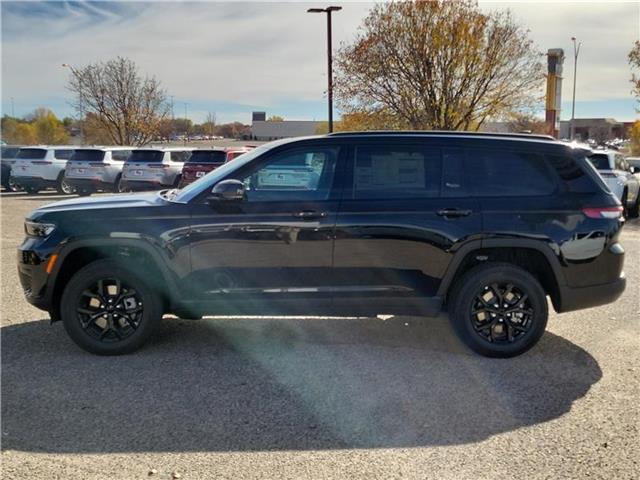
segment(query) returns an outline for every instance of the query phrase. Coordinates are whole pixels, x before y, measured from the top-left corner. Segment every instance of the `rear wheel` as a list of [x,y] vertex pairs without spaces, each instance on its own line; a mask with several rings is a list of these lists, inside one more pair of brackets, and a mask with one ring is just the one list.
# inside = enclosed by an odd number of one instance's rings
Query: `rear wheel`
[[61,194],[73,194],[75,190],[68,182],[67,184],[66,178],[64,174],[64,172],[62,172],[58,177],[56,187],[57,192]]
[[459,280],[451,295],[449,310],[452,326],[462,341],[473,350],[482,355],[492,357],[512,357],[523,353],[535,345],[545,331],[548,315],[548,310],[545,292],[539,282],[528,271],[507,263],[482,264],[470,270]]
[[139,349],[155,330],[161,320],[163,312],[163,304],[161,296],[144,281],[131,271],[107,259],[94,262],[81,269],[74,275],[66,286],[61,299],[61,317],[67,332],[77,345],[89,352],[101,355],[116,355],[129,353]]
[[621,201],[623,209],[623,215],[626,217],[630,216],[629,215],[628,200],[628,191],[624,189],[621,199]]

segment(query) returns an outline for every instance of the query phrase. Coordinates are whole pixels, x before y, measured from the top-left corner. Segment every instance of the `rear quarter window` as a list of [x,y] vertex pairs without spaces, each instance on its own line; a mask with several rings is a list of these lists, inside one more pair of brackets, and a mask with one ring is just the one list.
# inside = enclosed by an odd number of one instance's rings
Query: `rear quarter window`
[[471,188],[474,195],[481,197],[508,196],[543,196],[552,194],[556,189],[557,185],[554,173],[546,162],[544,156],[536,153],[512,151],[497,149],[487,149],[480,148],[467,150],[467,156],[469,168],[467,174],[471,176]]
[[578,193],[588,193],[597,192],[600,188],[602,184],[601,178],[591,163],[585,157],[579,158],[574,158],[568,155],[546,155],[547,161],[554,168],[560,179],[565,185],[568,191]]
[[74,150],[68,149],[62,149],[60,150],[55,150],[55,156],[57,159],[68,160],[73,156],[74,152]]

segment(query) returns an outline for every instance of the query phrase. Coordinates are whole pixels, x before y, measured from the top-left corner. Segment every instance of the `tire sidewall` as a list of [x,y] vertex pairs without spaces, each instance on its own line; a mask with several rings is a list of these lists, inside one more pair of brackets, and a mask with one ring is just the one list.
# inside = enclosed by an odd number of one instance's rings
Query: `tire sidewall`
[[[74,275],[66,286],[62,296],[60,311],[65,330],[75,343],[85,350],[99,355],[116,355],[128,353],[140,348],[157,327],[162,317],[162,302],[158,293],[153,291],[148,285],[134,273],[120,265],[108,260],[101,260],[88,265],[80,270]],[[76,309],[82,292],[91,285],[101,279],[115,277],[133,288],[140,294],[143,304],[143,312],[141,321],[135,332],[123,340],[112,343],[101,342],[88,334],[83,330],[77,315]]]
[[[493,357],[510,357],[518,355],[528,350],[536,344],[545,331],[548,317],[548,307],[545,293],[538,281],[530,274],[521,268],[500,264],[493,266],[487,265],[472,270],[462,278],[460,287],[455,294],[454,303],[450,318],[455,331],[463,341],[473,350],[483,355]],[[493,344],[485,340],[474,330],[470,314],[472,303],[483,287],[494,283],[511,283],[521,291],[527,294],[534,312],[532,320],[533,324],[530,330],[521,338],[512,343],[504,344]]]

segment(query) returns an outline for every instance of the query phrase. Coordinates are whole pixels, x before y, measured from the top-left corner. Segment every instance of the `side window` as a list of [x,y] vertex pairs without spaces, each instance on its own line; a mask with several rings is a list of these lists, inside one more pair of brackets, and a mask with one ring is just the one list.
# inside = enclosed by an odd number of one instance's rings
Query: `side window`
[[442,162],[440,149],[429,149],[423,146],[413,145],[370,145],[357,147],[355,152],[353,194],[354,199],[430,198],[439,196],[442,171]]
[[69,149],[66,149],[62,150],[55,150],[55,158],[61,160],[69,160],[73,154],[74,150]]
[[443,171],[441,189],[443,197],[467,197],[469,194],[465,174],[465,160],[466,150],[459,148],[443,148]]
[[549,195],[555,190],[556,186],[553,173],[547,165],[542,155],[532,153],[509,151],[494,149],[478,149],[468,152],[468,159],[470,170],[469,174],[473,176],[473,191],[476,196],[486,197],[497,196],[536,196]]
[[335,147],[310,147],[283,152],[277,154],[240,179],[245,184],[248,202],[265,201],[316,201],[328,199],[334,175],[339,149]]
[[[598,186],[595,182],[594,178],[588,174],[587,168],[594,169],[586,159],[581,159],[581,165],[578,160],[568,155],[564,156],[558,155],[546,155],[546,159],[555,170],[561,180],[565,183],[567,190],[571,192],[582,193],[593,192],[598,191]],[[595,179],[599,179],[599,175],[595,175]]]
[[131,154],[131,150],[114,150],[110,153],[112,154],[112,159],[115,161],[123,162],[127,160]]
[[616,153],[615,158],[615,167],[617,170],[628,171],[629,169],[627,164],[623,156]]
[[191,151],[171,151],[170,153],[171,157],[171,161],[176,162],[183,163],[187,160],[188,160],[191,155]]

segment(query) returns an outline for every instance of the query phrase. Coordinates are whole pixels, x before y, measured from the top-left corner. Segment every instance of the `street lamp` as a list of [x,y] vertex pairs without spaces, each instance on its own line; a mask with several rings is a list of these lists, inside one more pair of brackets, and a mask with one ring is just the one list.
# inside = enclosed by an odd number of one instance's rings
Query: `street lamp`
[[570,37],[573,43],[574,51],[574,69],[573,88],[572,109],[572,113],[570,129],[570,139],[574,141],[575,135],[575,98],[576,86],[577,66],[577,62],[580,49],[582,42],[576,43],[576,37]]
[[332,29],[331,12],[342,10],[342,7],[336,6],[330,6],[324,9],[318,8],[308,8],[307,13],[327,13],[327,43],[328,65],[328,129],[329,133],[333,132],[333,90],[332,67]]
[[[83,127],[84,117],[83,98],[83,94],[81,90],[79,97],[79,102],[80,118],[79,122],[80,136],[80,140],[81,144],[84,144],[84,134]],[[80,85],[82,91],[82,77],[79,75],[77,70],[72,66],[64,62],[62,65],[63,68],[69,68],[74,76],[77,78]]]

